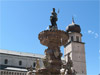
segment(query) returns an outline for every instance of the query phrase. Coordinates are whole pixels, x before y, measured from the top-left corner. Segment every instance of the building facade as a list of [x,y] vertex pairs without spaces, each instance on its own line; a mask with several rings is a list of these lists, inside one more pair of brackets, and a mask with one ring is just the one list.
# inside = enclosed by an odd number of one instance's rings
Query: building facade
[[68,25],[67,29],[65,30],[67,31],[69,35],[69,39],[68,42],[64,47],[64,54],[66,62],[68,61],[68,53],[70,53],[70,56],[72,60],[73,64],[73,69],[76,71],[77,75],[86,75],[86,65],[85,56],[85,52],[84,41],[83,43],[81,39],[82,35],[80,32],[81,32],[81,29],[79,25],[74,23],[74,18],[72,21],[72,24]]
[[44,55],[36,54],[28,53],[20,52],[5,50],[0,50],[0,75],[26,75],[26,72],[29,70],[26,70],[32,66],[32,67],[35,72],[36,60],[39,59],[44,58]]

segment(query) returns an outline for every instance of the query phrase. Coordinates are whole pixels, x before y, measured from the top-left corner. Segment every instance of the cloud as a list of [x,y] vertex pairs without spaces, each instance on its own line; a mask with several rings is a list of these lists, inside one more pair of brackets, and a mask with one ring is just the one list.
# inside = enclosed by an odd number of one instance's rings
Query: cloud
[[93,31],[89,30],[88,29],[88,33],[91,33]]
[[89,35],[90,34],[94,34],[96,32],[91,31],[93,30],[88,30]]
[[100,54],[100,49],[99,52]]
[[49,29],[49,25],[46,29],[47,31]]
[[98,38],[99,35],[96,33],[95,34],[95,38]]
[[99,37],[98,33],[95,32],[91,30],[88,30],[88,34],[93,35],[95,37],[93,38],[98,38]]

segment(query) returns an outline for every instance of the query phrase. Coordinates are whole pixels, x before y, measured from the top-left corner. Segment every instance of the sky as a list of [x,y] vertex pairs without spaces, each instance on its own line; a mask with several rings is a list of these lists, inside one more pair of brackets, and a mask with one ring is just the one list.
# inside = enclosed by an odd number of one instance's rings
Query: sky
[[[52,8],[56,8],[56,13],[59,9],[60,11],[58,15],[58,19],[57,23],[58,29],[66,31],[66,27],[70,24],[72,23],[72,16],[74,16],[75,23],[80,25],[81,29],[82,37],[82,42],[85,42],[86,63],[87,67],[87,75],[98,75],[100,72],[100,44],[99,46],[100,38],[100,31],[99,17],[100,17],[99,13],[100,9],[99,0],[57,0],[35,0],[1,0],[0,3],[0,49],[4,49],[21,52],[35,53],[38,54],[44,54],[44,50],[48,47],[42,45],[39,40],[38,38],[38,34],[42,31],[47,29],[50,24],[51,26],[50,19]],[[64,53],[64,48],[62,45],[61,50],[61,52]]]

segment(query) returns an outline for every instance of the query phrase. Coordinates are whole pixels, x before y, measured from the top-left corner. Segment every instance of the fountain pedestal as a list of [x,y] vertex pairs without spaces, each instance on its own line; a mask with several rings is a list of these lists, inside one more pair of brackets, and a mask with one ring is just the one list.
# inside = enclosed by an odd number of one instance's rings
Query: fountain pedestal
[[66,44],[68,40],[68,36],[66,32],[59,30],[47,30],[40,32],[40,33],[38,37],[40,41],[40,43],[48,47],[45,51],[45,55],[46,55],[43,61],[44,63],[45,68],[43,69],[38,70],[36,73],[38,75],[59,75],[60,73],[60,71],[62,63],[61,58],[62,54],[60,50],[60,46],[65,45]]

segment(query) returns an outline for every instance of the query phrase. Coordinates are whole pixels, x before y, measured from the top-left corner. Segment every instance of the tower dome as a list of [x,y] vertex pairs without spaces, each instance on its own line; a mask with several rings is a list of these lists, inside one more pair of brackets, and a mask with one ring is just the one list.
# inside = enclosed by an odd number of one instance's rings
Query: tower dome
[[77,24],[75,24],[74,19],[72,16],[72,24],[69,24],[66,29],[67,32],[76,32],[80,33],[81,31],[81,29],[79,25]]

